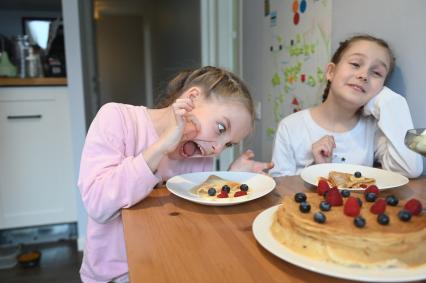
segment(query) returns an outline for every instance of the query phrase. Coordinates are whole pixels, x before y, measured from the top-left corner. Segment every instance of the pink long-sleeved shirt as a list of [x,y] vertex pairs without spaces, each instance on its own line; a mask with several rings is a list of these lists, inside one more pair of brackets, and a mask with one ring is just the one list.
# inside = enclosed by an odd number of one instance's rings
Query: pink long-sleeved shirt
[[116,103],[109,103],[102,107],[93,121],[87,135],[82,154],[78,184],[83,201],[89,217],[88,219],[85,249],[80,274],[83,282],[108,282],[127,274],[128,269],[121,213],[121,209],[130,207],[146,197],[157,183],[176,175],[191,172],[208,171],[212,170],[212,158],[197,158],[177,161],[163,158],[155,174],[150,169],[143,158],[142,151],[159,138],[145,107],[120,104]]

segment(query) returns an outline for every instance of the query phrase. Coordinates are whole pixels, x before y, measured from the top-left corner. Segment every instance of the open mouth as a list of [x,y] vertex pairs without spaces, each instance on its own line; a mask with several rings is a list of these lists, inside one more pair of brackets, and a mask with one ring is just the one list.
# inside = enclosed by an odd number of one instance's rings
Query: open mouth
[[183,144],[181,152],[186,157],[198,156],[202,156],[203,154],[203,150],[201,146],[197,143],[193,141],[188,141]]

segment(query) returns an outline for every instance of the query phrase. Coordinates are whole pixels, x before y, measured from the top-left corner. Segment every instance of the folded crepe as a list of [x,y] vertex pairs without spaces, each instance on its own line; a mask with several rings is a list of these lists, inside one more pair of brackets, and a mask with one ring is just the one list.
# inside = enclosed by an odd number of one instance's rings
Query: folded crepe
[[210,175],[204,182],[192,188],[191,191],[192,192],[200,196],[201,197],[205,197],[212,198],[212,197],[208,195],[208,190],[211,188],[215,188],[218,194],[220,193],[222,188],[224,185],[228,185],[230,187],[230,191],[229,196],[233,196],[234,193],[240,190],[240,183],[224,179],[215,175]]
[[365,188],[376,183],[374,178],[358,177],[356,177],[352,174],[342,172],[334,171],[330,171],[329,174],[328,179],[329,183],[333,186],[336,186],[340,188],[360,188],[364,187]]

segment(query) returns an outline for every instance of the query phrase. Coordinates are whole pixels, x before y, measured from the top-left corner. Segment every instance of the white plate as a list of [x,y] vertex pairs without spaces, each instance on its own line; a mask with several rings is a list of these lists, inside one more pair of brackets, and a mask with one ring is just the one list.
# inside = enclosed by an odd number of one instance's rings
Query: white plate
[[255,219],[252,226],[253,232],[256,239],[264,248],[276,256],[288,262],[305,269],[318,273],[340,278],[362,281],[373,282],[405,282],[426,279],[426,267],[409,269],[399,268],[391,268],[384,270],[383,268],[371,269],[366,269],[342,266],[335,263],[315,260],[296,253],[286,247],[274,238],[270,230],[272,223],[274,214],[280,205],[277,205],[265,210],[258,215]]
[[[323,164],[318,164],[307,167],[301,171],[301,178],[306,182],[316,186],[318,181],[318,177],[323,177],[327,178],[330,171],[336,171],[353,174],[357,171],[361,172],[362,176],[369,178],[375,178],[377,187],[381,190],[386,189],[397,187],[407,184],[410,180],[403,175],[393,172],[376,168],[358,165],[347,164],[333,163],[325,163]],[[360,190],[357,188],[346,188],[352,190]],[[343,187],[338,189],[344,189]]]
[[[190,173],[176,176],[169,179],[166,184],[167,187],[170,192],[180,197],[188,200],[194,202],[206,205],[221,206],[233,205],[250,201],[261,197],[272,191],[276,185],[275,181],[270,177],[265,175],[246,172],[222,171],[215,171],[213,172],[206,172]],[[211,174],[228,180],[248,184],[250,192],[247,196],[243,196],[234,198],[214,199],[207,199],[201,198],[196,194],[192,193],[190,190],[197,185],[205,181]]]

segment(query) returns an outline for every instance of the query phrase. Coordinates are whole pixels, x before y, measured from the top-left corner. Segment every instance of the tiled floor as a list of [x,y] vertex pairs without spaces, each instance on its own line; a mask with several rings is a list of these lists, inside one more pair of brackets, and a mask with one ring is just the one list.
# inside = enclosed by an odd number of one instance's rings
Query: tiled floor
[[23,251],[35,249],[42,252],[41,262],[39,267],[25,269],[17,265],[13,268],[0,270],[0,282],[5,283],[74,283],[81,282],[79,275],[79,270],[82,258],[82,253],[77,251],[77,245],[75,240],[65,240],[51,243],[27,245],[22,248]]

